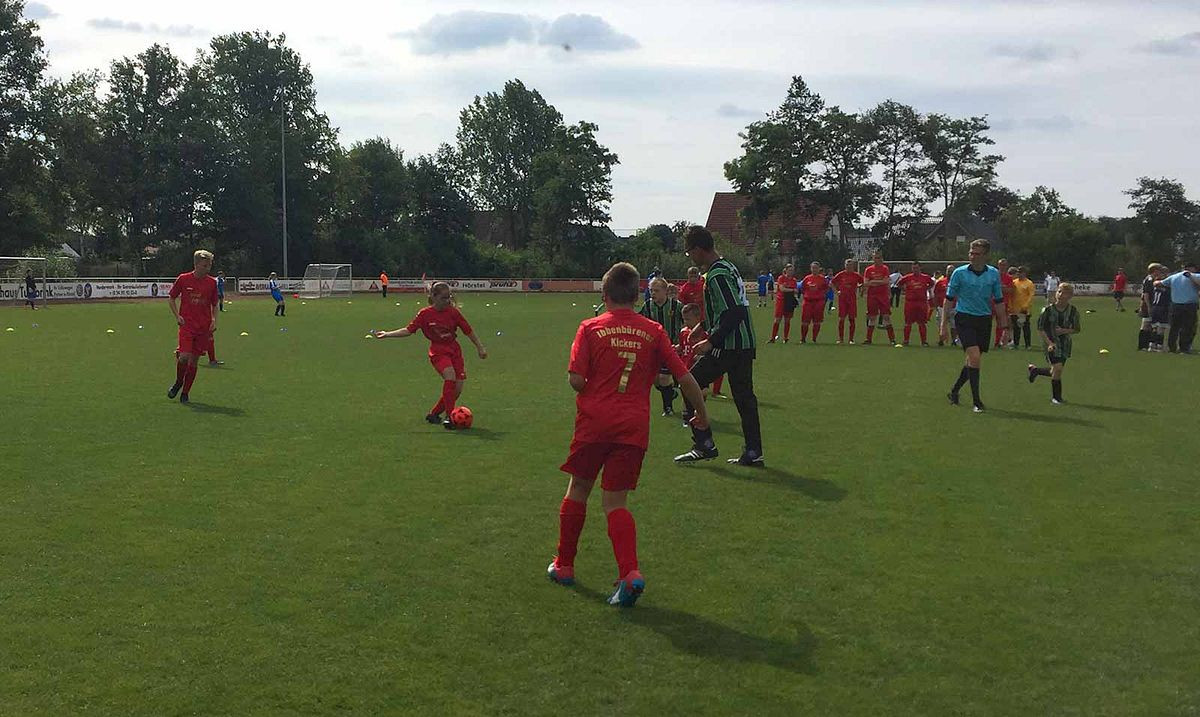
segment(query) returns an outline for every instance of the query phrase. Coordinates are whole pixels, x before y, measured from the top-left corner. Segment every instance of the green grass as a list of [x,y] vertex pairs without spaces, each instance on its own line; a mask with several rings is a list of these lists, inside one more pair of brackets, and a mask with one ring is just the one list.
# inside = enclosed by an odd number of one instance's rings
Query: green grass
[[[452,434],[421,420],[441,385],[426,361],[424,339],[364,341],[365,329],[404,325],[418,298],[290,301],[288,318],[276,319],[267,300],[236,300],[223,317],[217,345],[226,367],[200,370],[189,408],[167,400],[175,332],[165,304],[56,305],[43,312],[1,309],[0,397],[6,419],[0,455],[0,712],[7,714],[540,714],[563,713],[852,715],[1012,714],[1200,714],[1198,486],[1194,448],[1197,359],[1134,353],[1136,319],[1093,299],[1064,382],[1068,406],[1050,406],[1048,383],[1026,384],[1023,365],[1038,353],[989,353],[982,373],[986,415],[949,407],[943,397],[962,360],[957,349],[831,346],[835,325],[827,322],[820,346],[762,345],[756,371],[769,468],[757,472],[714,463],[681,469],[670,462],[689,442],[677,422],[656,417],[641,487],[633,499],[648,590],[635,610],[615,610],[603,604],[616,570],[596,498],[585,530],[573,590],[548,584],[542,572],[553,553],[574,405],[564,372],[570,341],[593,296],[467,295],[464,309],[492,352],[484,362],[467,350],[470,379],[462,401],[477,413],[474,430]],[[736,413],[728,400],[712,406],[720,449],[731,456],[741,448]],[[768,311],[755,309],[762,338]]]

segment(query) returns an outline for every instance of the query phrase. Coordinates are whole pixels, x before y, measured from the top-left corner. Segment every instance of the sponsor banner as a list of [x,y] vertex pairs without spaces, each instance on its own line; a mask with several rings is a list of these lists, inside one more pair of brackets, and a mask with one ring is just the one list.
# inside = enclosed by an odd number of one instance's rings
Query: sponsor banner
[[[175,279],[143,280],[70,278],[68,279],[49,279],[44,283],[38,281],[38,290],[43,298],[50,300],[77,300],[135,298],[166,298]],[[0,300],[25,299],[24,281],[0,283]]]
[[534,279],[524,282],[527,291],[555,292],[591,292],[600,290],[602,282],[595,280],[570,280],[550,279],[538,280]]
[[[268,278],[239,278],[237,285],[237,291],[241,294],[270,294]],[[301,279],[277,279],[281,292],[286,293],[298,293],[303,289],[304,281],[301,277]]]

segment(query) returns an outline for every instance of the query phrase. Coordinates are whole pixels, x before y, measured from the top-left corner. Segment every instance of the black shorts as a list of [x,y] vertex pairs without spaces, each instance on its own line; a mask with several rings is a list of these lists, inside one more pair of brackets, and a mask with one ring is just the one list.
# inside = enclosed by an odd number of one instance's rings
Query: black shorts
[[1125,292],[1121,291],[1114,291],[1113,294],[1114,299],[1118,299],[1119,300],[1124,298],[1125,294]]
[[954,314],[954,323],[960,344],[964,350],[973,346],[979,348],[982,354],[987,352],[993,340],[992,331],[992,315],[982,316],[967,314],[960,311]]
[[1170,308],[1169,305],[1164,305],[1151,307],[1149,319],[1153,324],[1168,325],[1169,321]]
[[1057,354],[1049,352],[1046,352],[1046,357],[1048,361],[1051,365],[1065,365],[1067,358]]

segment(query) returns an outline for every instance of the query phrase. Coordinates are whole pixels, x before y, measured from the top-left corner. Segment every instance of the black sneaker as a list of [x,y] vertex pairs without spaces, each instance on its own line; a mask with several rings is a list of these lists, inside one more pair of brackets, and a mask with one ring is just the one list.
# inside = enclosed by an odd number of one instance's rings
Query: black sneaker
[[690,463],[714,459],[719,455],[718,449],[714,446],[710,448],[706,448],[697,446],[694,446],[689,452],[675,457],[673,462],[681,464]]
[[947,397],[951,405],[959,405],[959,396],[957,392],[951,391],[946,394]]
[[1035,383],[1037,376],[1037,367],[1032,364],[1028,364],[1027,368],[1028,374],[1028,380],[1031,384]]
[[429,423],[435,425],[442,423],[442,419],[440,414],[427,414],[425,420]]
[[177,383],[172,385],[168,390],[167,395],[168,399],[174,399],[178,394],[181,388],[181,385]]
[[661,416],[664,417],[669,417],[674,415],[674,411],[672,407],[667,407],[662,411]]
[[441,422],[444,429],[449,430],[455,430],[455,427],[452,421],[448,418],[447,418]]
[[726,463],[744,466],[757,467],[764,467],[764,457],[757,452],[748,450],[736,459],[728,459]]
[[179,396],[180,403],[188,403],[190,399],[188,393],[181,393]]

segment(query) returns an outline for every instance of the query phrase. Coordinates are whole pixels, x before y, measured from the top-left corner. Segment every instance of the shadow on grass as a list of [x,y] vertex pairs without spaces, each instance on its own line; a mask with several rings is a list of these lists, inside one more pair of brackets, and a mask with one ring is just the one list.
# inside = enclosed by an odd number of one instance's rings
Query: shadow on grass
[[989,409],[985,413],[1000,417],[1041,423],[1066,424],[1088,427],[1100,427],[1100,424],[1087,420],[1064,415],[1054,416],[1001,409]]
[[221,406],[193,401],[189,401],[186,405],[189,409],[194,411],[234,417],[243,417],[247,414],[244,408]]
[[755,468],[733,465],[723,462],[726,458],[722,457],[715,462],[695,463],[681,468],[687,470],[701,470],[730,479],[779,486],[802,493],[816,500],[827,502],[841,501],[848,493],[845,489],[828,480],[816,478],[810,478],[770,466]]
[[492,441],[500,440],[507,433],[494,431],[483,427],[473,427],[468,429],[451,431],[447,430],[442,430],[443,434],[474,439]]
[[1138,408],[1117,406],[1111,406],[1091,404],[1071,403],[1067,405],[1070,406],[1090,410],[1105,412],[1145,415],[1155,415],[1155,412],[1143,410]]
[[[798,634],[794,641],[756,636],[690,613],[640,602],[634,609],[610,608],[619,612],[619,617],[629,623],[652,631],[666,638],[676,650],[706,659],[765,664],[792,672],[812,675],[818,673],[812,657],[817,643],[810,630],[803,624],[797,626]],[[606,600],[610,593],[602,593],[577,583],[575,589],[579,594],[598,601]]]

